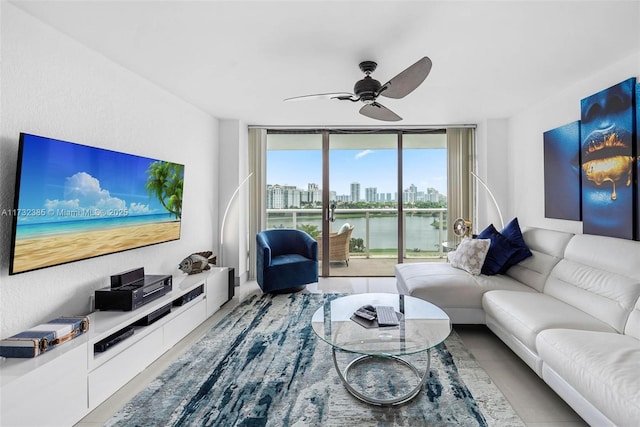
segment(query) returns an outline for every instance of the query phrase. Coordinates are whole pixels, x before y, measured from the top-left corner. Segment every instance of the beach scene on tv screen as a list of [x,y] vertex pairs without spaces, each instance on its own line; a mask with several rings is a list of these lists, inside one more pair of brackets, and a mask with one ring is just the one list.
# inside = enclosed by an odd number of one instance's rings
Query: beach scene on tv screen
[[12,272],[17,273],[178,239],[180,235],[184,167],[179,164],[30,135],[23,135],[19,183],[18,207],[15,211],[16,223],[14,252]]

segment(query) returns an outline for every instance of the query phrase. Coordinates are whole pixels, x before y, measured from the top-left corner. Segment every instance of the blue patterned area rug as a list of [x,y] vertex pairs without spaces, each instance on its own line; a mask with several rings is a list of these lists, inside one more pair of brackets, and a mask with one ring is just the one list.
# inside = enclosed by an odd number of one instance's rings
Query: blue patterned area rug
[[378,407],[363,403],[351,396],[341,383],[333,365],[331,347],[317,338],[311,327],[310,317],[326,298],[336,298],[336,294],[297,293],[288,295],[256,295],[243,302],[225,317],[198,342],[168,367],[163,373],[112,417],[106,426],[359,426],[524,426],[504,397],[465,348],[455,332],[442,344],[432,351],[431,371],[424,390],[411,402],[397,407]]

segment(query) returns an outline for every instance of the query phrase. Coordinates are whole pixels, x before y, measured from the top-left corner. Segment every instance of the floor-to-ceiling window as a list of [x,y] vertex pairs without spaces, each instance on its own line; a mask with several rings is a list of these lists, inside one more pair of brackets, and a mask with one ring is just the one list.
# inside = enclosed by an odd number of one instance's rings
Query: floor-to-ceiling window
[[[394,275],[392,265],[397,262],[399,245],[398,236],[398,162],[397,133],[345,132],[329,132],[329,152],[328,169],[330,204],[335,204],[336,209],[332,219],[332,233],[329,242],[331,253],[329,266],[329,275],[345,276],[387,276]],[[345,255],[342,249],[343,242],[337,234],[341,230],[345,233],[349,233],[348,261],[342,259]],[[344,230],[347,225],[351,230]]]
[[303,229],[319,241],[321,250],[320,274],[324,276],[393,276],[395,264],[403,262],[442,261],[446,250],[448,215],[447,196],[451,190],[447,185],[447,130],[330,130],[268,130],[266,135],[265,186],[266,228],[285,227]]
[[429,133],[404,133],[402,137],[402,148],[403,214],[404,244],[403,262],[421,262],[426,257],[434,257],[441,258],[448,246],[442,244],[447,241],[446,232],[448,224],[447,195],[448,191],[447,168],[447,154],[446,135],[441,131],[436,131]]

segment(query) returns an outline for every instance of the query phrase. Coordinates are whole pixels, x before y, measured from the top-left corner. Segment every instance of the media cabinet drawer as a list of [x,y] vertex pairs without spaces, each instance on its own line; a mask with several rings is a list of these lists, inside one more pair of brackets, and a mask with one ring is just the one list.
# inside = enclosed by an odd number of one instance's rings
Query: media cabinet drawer
[[207,316],[206,309],[206,301],[200,297],[200,299],[187,303],[187,309],[168,322],[164,326],[164,335],[165,351],[172,347],[199,325],[206,320]]
[[[89,373],[88,377],[89,403],[89,408],[92,409],[105,400],[119,389],[164,353],[163,338],[163,328],[158,328],[116,355]],[[119,345],[127,345],[125,341]]]
[[80,420],[87,410],[87,395],[86,386],[87,364],[87,344],[86,343],[61,355],[38,369],[34,370],[1,388],[0,395],[1,408],[0,415],[0,426],[34,426],[57,425],[71,425]]

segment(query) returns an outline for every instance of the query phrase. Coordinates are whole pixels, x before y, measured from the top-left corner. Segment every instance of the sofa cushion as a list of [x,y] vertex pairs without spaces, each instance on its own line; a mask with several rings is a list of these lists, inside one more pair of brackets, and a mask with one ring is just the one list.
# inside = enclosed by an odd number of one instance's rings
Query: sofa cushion
[[536,346],[545,364],[568,383],[594,406],[617,425],[624,426],[636,426],[640,417],[640,375],[640,341],[632,337],[614,333],[599,332],[565,329],[551,329],[540,332],[536,340]]
[[570,328],[609,332],[615,332],[615,330],[607,324],[570,305],[544,294],[538,293],[528,293],[500,290],[486,292],[482,300],[482,305],[487,317],[490,317],[504,329],[531,350],[537,352],[535,347],[536,337],[542,330],[553,328]]
[[494,226],[491,224],[476,237],[479,239],[490,239],[491,243],[483,266],[482,267],[482,274],[489,275],[494,275],[500,273],[505,267],[511,257],[517,253],[518,249],[510,243],[508,239],[497,231]]
[[546,280],[553,267],[559,262],[563,255],[566,245],[574,234],[538,228],[530,227],[524,227],[522,230],[523,237],[526,243],[533,255],[508,269],[505,274],[535,289],[540,292],[542,292]]
[[526,244],[530,250],[534,250],[558,258],[562,258],[569,242],[574,236],[574,234],[565,232],[534,227],[522,227],[522,233]]
[[640,298],[639,298],[634,308],[630,314],[626,323],[624,333],[633,337],[640,340]]
[[474,276],[462,270],[453,268],[448,263],[406,263],[395,265],[395,272],[397,283],[397,287],[400,294],[409,295],[429,301],[442,308],[482,308],[482,296],[487,290],[500,289],[506,289],[524,292],[535,292],[534,290],[506,276]]
[[552,270],[544,288],[543,292],[569,304],[609,324],[619,332],[623,331],[628,317],[640,294],[640,270],[638,266],[640,247],[640,242],[601,236],[585,235],[575,235],[567,245],[564,258]]

